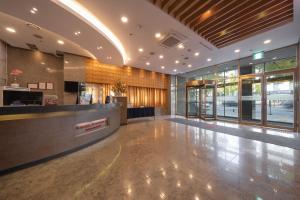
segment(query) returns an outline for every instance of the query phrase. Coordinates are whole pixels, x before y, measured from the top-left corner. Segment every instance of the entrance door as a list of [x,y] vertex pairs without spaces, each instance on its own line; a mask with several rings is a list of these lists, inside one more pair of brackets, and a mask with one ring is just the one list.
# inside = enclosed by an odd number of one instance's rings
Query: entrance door
[[294,75],[293,71],[288,73],[280,73],[266,74],[266,105],[266,124],[272,126],[278,126],[290,128],[294,128],[294,114],[295,110],[294,99],[295,95],[294,94]]
[[187,88],[187,117],[198,117],[200,116],[199,111],[199,88],[194,87],[191,87]]
[[216,115],[216,111],[215,106],[216,102],[215,97],[215,86],[213,85],[206,85],[201,88],[200,89],[200,104],[201,116],[199,116],[203,119],[215,119]]
[[241,84],[241,101],[240,105],[241,115],[241,122],[262,124],[262,80],[261,76],[256,76],[252,75],[250,76],[241,76],[241,80],[240,78]]

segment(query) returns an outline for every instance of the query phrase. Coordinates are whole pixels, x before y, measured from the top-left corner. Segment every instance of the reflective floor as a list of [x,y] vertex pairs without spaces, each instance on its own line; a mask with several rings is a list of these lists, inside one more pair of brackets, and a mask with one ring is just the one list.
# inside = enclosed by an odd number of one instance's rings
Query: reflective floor
[[[261,142],[250,140],[175,123],[161,119],[156,120],[136,121],[120,128],[112,137],[80,151],[61,158],[4,176],[0,177],[0,199],[114,199],[178,199],[182,200],[219,199],[253,199],[257,200],[266,199],[300,199],[300,151]],[[237,127],[237,131],[242,131],[242,128]]]

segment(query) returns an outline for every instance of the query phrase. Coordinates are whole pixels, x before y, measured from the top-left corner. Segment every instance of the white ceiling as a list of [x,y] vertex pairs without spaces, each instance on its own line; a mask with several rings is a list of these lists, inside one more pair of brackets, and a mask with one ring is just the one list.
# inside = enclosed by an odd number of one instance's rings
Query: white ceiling
[[[170,74],[187,72],[199,68],[213,65],[251,55],[254,51],[265,51],[297,43],[300,35],[300,0],[294,0],[294,22],[252,37],[221,49],[218,49],[197,35],[189,29],[162,11],[147,0],[77,0],[108,27],[119,39],[122,43],[128,55],[131,59],[127,64],[132,66]],[[114,46],[100,34],[81,20],[50,1],[28,0],[20,1],[18,0],[0,1],[0,11],[5,12],[9,14],[31,22],[60,35],[70,41],[77,43],[83,48],[88,50],[102,61],[122,65],[122,59],[120,54]],[[160,46],[158,40],[153,36],[157,32],[166,34],[173,30],[186,36],[185,49],[171,48],[173,49],[166,49]],[[29,11],[33,6],[39,9],[38,15],[31,15]],[[129,20],[127,24],[123,24],[120,20],[121,16],[126,16]],[[73,32],[79,30],[83,34],[79,37],[75,37]],[[99,51],[95,48],[99,44],[103,45],[103,50]],[[271,43],[267,45],[262,43],[267,39],[272,39]],[[158,59],[159,54],[164,54],[164,59]],[[234,53],[235,48],[241,50],[239,54]],[[195,52],[201,53],[198,57],[193,56]],[[112,56],[113,60],[107,60],[106,56]],[[140,53],[137,48],[143,48],[144,52]],[[175,60],[179,60],[181,64],[174,64]],[[212,62],[207,62],[207,58],[212,58]],[[189,63],[193,66],[190,68],[186,67]],[[151,62],[148,67],[145,62]],[[208,48],[203,47],[201,43],[207,46]],[[184,57],[190,57],[185,61]],[[149,54],[154,51],[154,55]],[[165,69],[160,68],[165,65]],[[172,71],[177,68],[177,72]],[[186,65],[182,65],[183,61]],[[189,53],[187,49],[191,50]]]
[[[45,52],[54,53],[53,50],[57,50],[85,56],[94,57],[89,54],[91,54],[98,58],[102,62],[114,64],[122,66],[122,57],[116,48],[103,36],[87,24],[79,19],[69,12],[50,1],[46,0],[8,0],[4,1],[0,1],[0,11],[7,14],[23,20],[37,25],[41,27],[42,31],[37,31],[30,32],[44,36],[42,32],[47,30],[50,32],[55,33],[57,37],[50,38],[44,37],[43,44],[44,44],[43,49]],[[38,42],[34,43],[30,37],[30,33],[27,33],[28,37],[23,37],[23,34],[28,31],[25,26],[18,26],[11,21],[8,23],[2,23],[2,19],[1,22],[0,38],[9,43],[20,47],[24,47],[24,43],[27,43],[29,39],[40,48],[40,44]],[[15,28],[17,32],[8,37],[5,37],[9,34],[4,30],[8,25]],[[61,38],[65,41],[65,45],[58,45],[56,41]],[[29,12],[34,6],[39,11],[34,15]],[[81,48],[73,48],[70,44],[72,43],[77,44]],[[79,31],[81,32],[80,36],[76,36],[73,32]],[[97,50],[97,46],[102,46],[103,50]],[[110,55],[112,59],[107,59]]]

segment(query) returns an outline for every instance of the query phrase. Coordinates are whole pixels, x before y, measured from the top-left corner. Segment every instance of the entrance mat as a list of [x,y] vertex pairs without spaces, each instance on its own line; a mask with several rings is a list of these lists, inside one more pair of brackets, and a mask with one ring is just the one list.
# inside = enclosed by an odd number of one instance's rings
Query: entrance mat
[[187,125],[200,128],[222,133],[240,137],[259,141],[287,147],[295,149],[300,150],[300,138],[289,138],[280,136],[254,132],[246,129],[240,128],[237,129],[213,124],[209,124],[204,122],[195,121],[181,118],[168,118],[170,119],[166,119],[166,120],[181,124]]

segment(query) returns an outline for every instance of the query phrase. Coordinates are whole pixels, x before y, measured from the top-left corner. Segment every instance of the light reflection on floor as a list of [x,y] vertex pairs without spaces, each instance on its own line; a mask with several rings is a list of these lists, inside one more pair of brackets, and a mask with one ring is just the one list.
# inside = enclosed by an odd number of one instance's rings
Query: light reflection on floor
[[[109,139],[80,151],[58,159],[24,170],[0,178],[0,199],[147,199],[231,199],[299,199],[300,193],[300,151],[275,145],[247,139],[168,121],[160,118],[153,120],[138,121],[122,127]],[[214,121],[209,123],[228,126],[232,123]],[[241,130],[241,125],[233,124],[237,131]],[[103,169],[107,169],[103,175],[99,176]],[[262,133],[267,133],[268,129],[262,129]],[[74,196],[75,192],[79,196]]]

